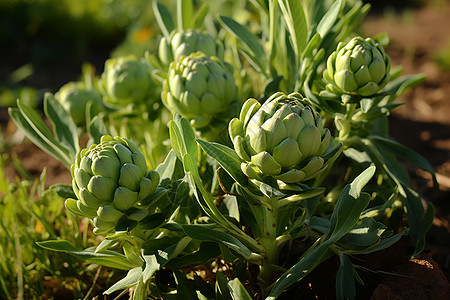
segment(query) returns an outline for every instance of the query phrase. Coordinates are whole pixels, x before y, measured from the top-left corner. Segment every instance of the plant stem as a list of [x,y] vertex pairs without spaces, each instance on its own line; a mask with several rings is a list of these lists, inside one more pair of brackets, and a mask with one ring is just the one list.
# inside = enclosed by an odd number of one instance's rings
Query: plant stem
[[271,210],[267,207],[261,207],[264,211],[262,222],[260,224],[263,235],[259,240],[259,243],[262,244],[265,250],[265,259],[263,263],[260,267],[259,279],[267,286],[271,284],[277,278],[277,274],[280,268],[277,264],[278,263],[279,251],[283,243],[277,242],[277,225],[278,213],[279,209],[278,204],[278,199],[267,199],[267,202],[271,205]]

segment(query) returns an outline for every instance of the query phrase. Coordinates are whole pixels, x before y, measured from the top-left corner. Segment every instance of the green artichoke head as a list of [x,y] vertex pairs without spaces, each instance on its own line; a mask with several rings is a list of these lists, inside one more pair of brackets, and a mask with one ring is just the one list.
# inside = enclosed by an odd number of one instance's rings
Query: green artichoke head
[[330,92],[338,95],[345,94],[358,95],[364,97],[372,96],[378,92],[389,82],[390,78],[389,72],[391,64],[389,56],[385,52],[383,46],[370,38],[356,37],[346,44],[340,42],[335,52],[328,57],[327,63],[327,67],[323,74],[324,81],[326,82],[326,89]]
[[96,234],[104,234],[114,230],[120,218],[125,218],[131,219],[138,214],[142,218],[146,217],[147,211],[138,212],[140,202],[150,196],[155,190],[159,183],[159,176],[156,171],[148,170],[145,157],[136,145],[124,138],[107,136],[103,136],[100,143],[84,149],[77,154],[75,163],[71,166],[72,182],[72,187],[78,200],[66,199],[66,206],[69,210],[78,215],[87,216],[93,220]]
[[193,128],[197,129],[209,126],[214,126],[214,123],[229,118],[234,112],[236,108],[237,98],[237,87],[235,83],[233,75],[225,64],[215,57],[209,57],[199,51],[188,56],[184,56],[177,62],[172,62],[169,67],[168,78],[163,82],[162,98],[163,102],[169,110],[173,111],[178,113],[190,121]]
[[194,30],[180,31],[174,30],[168,39],[164,37],[160,40],[159,49],[159,57],[162,63],[167,66],[174,61],[178,61],[183,56],[187,56],[193,53],[200,51],[209,56],[213,56],[217,57],[222,61],[224,57],[224,48],[222,44],[216,41],[213,37],[208,34]]
[[130,104],[135,104],[140,103],[151,104],[157,98],[156,87],[156,83],[151,75],[151,69],[150,65],[142,61],[134,56],[130,55],[121,57],[108,59],[105,63],[105,69],[101,76],[100,86],[105,102],[114,106],[124,107]]
[[75,124],[80,126],[85,124],[86,116],[86,107],[89,102],[91,103],[91,114],[96,114],[102,110],[102,102],[100,94],[96,90],[92,89],[88,89],[82,82],[69,82],[60,88],[60,89],[55,95],[55,97],[63,106],[70,114]]
[[324,128],[322,117],[313,108],[305,103],[302,96],[298,93],[286,94],[278,92],[271,96],[261,105],[256,99],[250,98],[243,105],[239,118],[233,118],[229,124],[229,133],[236,152],[242,160],[241,169],[250,179],[263,180],[267,175],[287,183],[292,183],[306,181],[319,175],[342,151],[342,145],[333,140],[329,129]]

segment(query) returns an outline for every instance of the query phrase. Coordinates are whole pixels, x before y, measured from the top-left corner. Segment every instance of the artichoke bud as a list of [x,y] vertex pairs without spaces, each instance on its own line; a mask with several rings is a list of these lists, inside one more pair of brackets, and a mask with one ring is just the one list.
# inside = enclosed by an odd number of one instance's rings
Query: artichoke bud
[[[72,185],[78,200],[70,199],[66,200],[66,206],[72,213],[83,216],[87,216],[92,219],[96,217],[94,224],[96,226],[95,233],[100,234],[107,233],[114,229],[116,223],[123,218],[136,221],[139,216],[127,217],[132,213],[128,210],[155,192],[160,180],[159,175],[156,171],[148,170],[145,158],[138,146],[126,139],[118,137],[102,136],[100,144],[79,151],[75,163],[70,167],[73,178]],[[147,210],[138,214],[147,214]],[[91,174],[85,170],[93,170]]]
[[77,202],[76,200],[76,205],[78,209],[82,214],[91,218],[95,217],[96,215],[96,209],[94,209],[84,205],[79,199]]
[[105,234],[106,234],[114,230],[116,226],[116,222],[112,222],[106,221],[97,217],[96,216],[93,220],[94,225],[95,227],[93,230],[94,233],[98,235]]
[[242,107],[239,118],[241,120],[246,124],[253,114],[259,109],[261,105],[257,100],[253,98],[249,98],[249,99],[245,101]]
[[114,208],[113,206],[109,205],[103,205],[105,206],[100,206],[97,211],[97,215],[99,219],[109,222],[117,222],[124,214],[120,211]]
[[129,189],[135,191],[139,189],[140,182],[143,177],[145,176],[145,172],[146,170],[141,168],[134,164],[125,163],[120,169],[120,176],[118,181],[119,185],[120,185]]
[[301,169],[306,175],[307,180],[309,178],[321,169],[324,163],[324,161],[322,157],[313,157],[304,168]]
[[157,98],[157,85],[151,74],[152,70],[150,65],[144,62],[132,55],[113,58],[106,60],[104,71],[99,82],[100,91],[106,104],[110,104],[114,107],[124,107],[130,104],[142,103],[148,105],[152,104]]
[[126,163],[134,163],[132,156],[132,152],[125,146],[121,144],[115,144],[114,147],[114,149],[118,157],[120,162],[122,165]]
[[271,154],[265,151],[257,154],[251,157],[251,162],[253,163],[260,168],[263,173],[270,175],[276,175],[280,173],[281,171],[281,167],[279,163],[275,160]]
[[244,104],[238,118],[233,119],[229,125],[229,132],[233,142],[234,148],[241,161],[241,170],[251,179],[262,180],[266,177],[272,177],[286,183],[292,183],[304,181],[313,178],[328,166],[330,160],[321,156],[332,151],[331,147],[336,147],[333,154],[337,152],[339,147],[333,141],[330,131],[324,127],[322,117],[307,102],[299,93],[293,93],[288,95],[278,92],[271,96],[261,105],[254,99],[247,100]]
[[390,79],[389,73],[390,71],[390,59],[385,52],[383,47],[370,38],[364,39],[360,37],[356,37],[346,44],[340,43],[335,51],[327,58],[327,68],[323,74],[323,79],[326,84],[326,89],[330,92],[339,95],[346,94],[350,94],[362,97],[368,97],[377,93],[387,84]]
[[77,125],[81,125],[85,124],[86,118],[86,108],[89,102],[91,103],[91,114],[94,115],[98,114],[102,109],[102,101],[101,96],[96,90],[87,88],[85,84],[81,82],[69,82],[60,88],[60,89],[55,95],[55,99],[58,100],[67,111],[70,115],[73,121]]
[[239,135],[238,135],[233,139],[233,143],[236,153],[244,160],[249,161],[250,159],[250,157],[246,149],[246,143],[243,137]]
[[208,56],[201,52],[196,52],[187,56],[183,56],[177,61],[170,64],[168,72],[169,75],[164,82],[161,97],[164,104],[168,109],[179,114],[190,121],[192,126],[196,129],[198,133],[207,136],[209,131],[214,131],[215,126],[222,127],[230,118],[234,113],[234,109],[237,103],[237,88],[232,74],[228,69],[225,64],[215,57]]
[[117,186],[115,181],[113,179],[106,177],[102,177],[98,175],[92,177],[87,186],[87,189],[97,198],[101,201],[107,202],[112,200],[113,195],[115,190]]
[[82,186],[87,186],[91,178],[91,176],[85,171],[81,168],[75,168],[74,172],[75,182],[76,182]]
[[101,205],[101,201],[97,198],[90,192],[85,188],[81,188],[79,192],[79,199],[82,203],[84,205],[93,209],[95,209],[99,207]]
[[278,163],[284,168],[290,168],[294,167],[301,161],[302,157],[302,153],[299,148],[297,141],[291,138],[287,138],[275,147],[273,151],[273,156]]
[[132,207],[138,200],[138,193],[129,189],[125,187],[121,186],[116,189],[113,200],[113,206],[117,209],[121,211],[124,211]]
[[204,53],[208,56],[215,56],[222,60],[224,56],[224,49],[222,44],[208,34],[192,30],[185,31],[173,31],[170,36],[169,39],[163,38],[160,41],[158,52],[161,63],[166,66],[175,61],[179,61],[183,56],[187,56],[193,53],[200,51]]
[[239,135],[243,135],[244,134],[243,129],[243,122],[237,118],[233,118],[230,122],[229,125],[228,130],[229,128],[229,134],[232,140],[234,140],[235,137]]
[[117,156],[112,157],[109,155],[103,155],[99,157],[95,159],[94,159],[91,167],[94,175],[96,175],[104,177],[108,177],[116,181],[119,176],[119,172],[118,171],[120,167],[120,162],[117,157]]
[[247,150],[248,148],[250,150],[250,154],[254,155],[255,154],[263,151],[267,148],[267,144],[266,135],[264,129],[261,127],[256,127],[249,135],[245,136],[248,138],[247,141]]
[[306,175],[302,170],[292,169],[288,171],[277,176],[276,177],[277,179],[282,181],[286,183],[294,183],[302,181],[306,176]]
[[67,198],[65,201],[65,205],[66,209],[70,211],[73,214],[78,216],[82,216],[84,214],[79,210],[77,202],[79,202],[78,200],[71,198]]
[[297,140],[298,142],[299,148],[304,157],[310,157],[317,153],[320,147],[321,139],[321,134],[318,129],[317,127],[311,125],[306,127],[302,130],[298,136]]

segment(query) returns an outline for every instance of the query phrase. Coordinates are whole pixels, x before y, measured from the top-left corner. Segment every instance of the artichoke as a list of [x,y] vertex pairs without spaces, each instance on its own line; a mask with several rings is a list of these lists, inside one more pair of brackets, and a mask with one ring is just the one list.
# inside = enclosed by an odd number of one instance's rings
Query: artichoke
[[75,163],[71,166],[72,182],[72,187],[78,200],[68,198],[65,206],[74,214],[91,218],[95,226],[94,233],[99,234],[106,234],[114,231],[119,223],[129,221],[136,223],[144,219],[150,213],[143,208],[145,201],[156,189],[159,183],[159,175],[156,171],[148,170],[145,158],[139,148],[129,140],[120,137],[102,136],[100,144],[94,144],[89,148],[82,149],[77,155]]
[[55,95],[55,97],[63,106],[70,114],[75,124],[79,126],[85,124],[86,116],[86,106],[90,101],[91,105],[90,111],[93,116],[102,110],[102,102],[100,94],[96,90],[92,89],[88,89],[82,82],[69,82],[60,88],[60,89]]
[[173,31],[167,40],[164,36],[161,40],[159,46],[159,57],[162,63],[167,66],[174,61],[178,61],[182,56],[186,56],[199,51],[203,52],[206,56],[213,56],[217,57],[222,61],[224,57],[224,50],[223,45],[219,43],[208,34],[207,34],[192,30],[186,31]]
[[330,92],[338,95],[345,94],[358,95],[364,97],[372,96],[382,89],[391,80],[389,75],[391,62],[382,45],[370,38],[364,39],[361,37],[355,37],[348,44],[339,43],[336,51],[329,56],[327,62],[327,67],[323,74],[324,81],[326,82],[326,89]]
[[317,176],[329,166],[342,150],[342,145],[333,140],[329,129],[324,128],[322,117],[310,106],[306,104],[302,96],[298,93],[286,94],[279,92],[269,97],[262,105],[255,99],[251,98],[244,102],[239,118],[233,118],[229,124],[229,133],[236,152],[242,161],[241,166],[242,171],[251,179],[255,179],[260,181],[269,176],[288,184],[306,181]]
[[151,75],[152,70],[150,65],[138,59],[133,55],[108,59],[105,63],[105,69],[101,76],[100,85],[100,89],[104,97],[105,103],[118,107],[124,107],[130,104],[135,105],[142,103],[150,106],[157,98],[157,85]]
[[163,82],[162,100],[168,109],[178,113],[190,121],[193,128],[204,133],[219,132],[219,130],[226,131],[226,127],[229,119],[233,116],[237,108],[237,87],[234,80],[233,74],[229,71],[227,66],[215,57],[209,57],[199,51],[188,56],[184,56],[177,62],[172,62],[169,67],[168,78]]

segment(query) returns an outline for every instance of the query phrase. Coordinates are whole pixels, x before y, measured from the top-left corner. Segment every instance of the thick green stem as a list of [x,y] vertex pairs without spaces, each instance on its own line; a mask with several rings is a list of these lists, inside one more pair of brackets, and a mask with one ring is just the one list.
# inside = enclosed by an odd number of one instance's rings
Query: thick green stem
[[278,205],[278,200],[267,199],[271,207],[271,209],[263,206],[264,212],[262,221],[260,224],[263,235],[258,241],[264,247],[265,251],[265,259],[263,263],[260,267],[259,279],[263,282],[266,286],[271,284],[278,277],[277,275],[281,268],[277,265],[278,263],[279,253],[281,245],[277,240],[277,234]]

